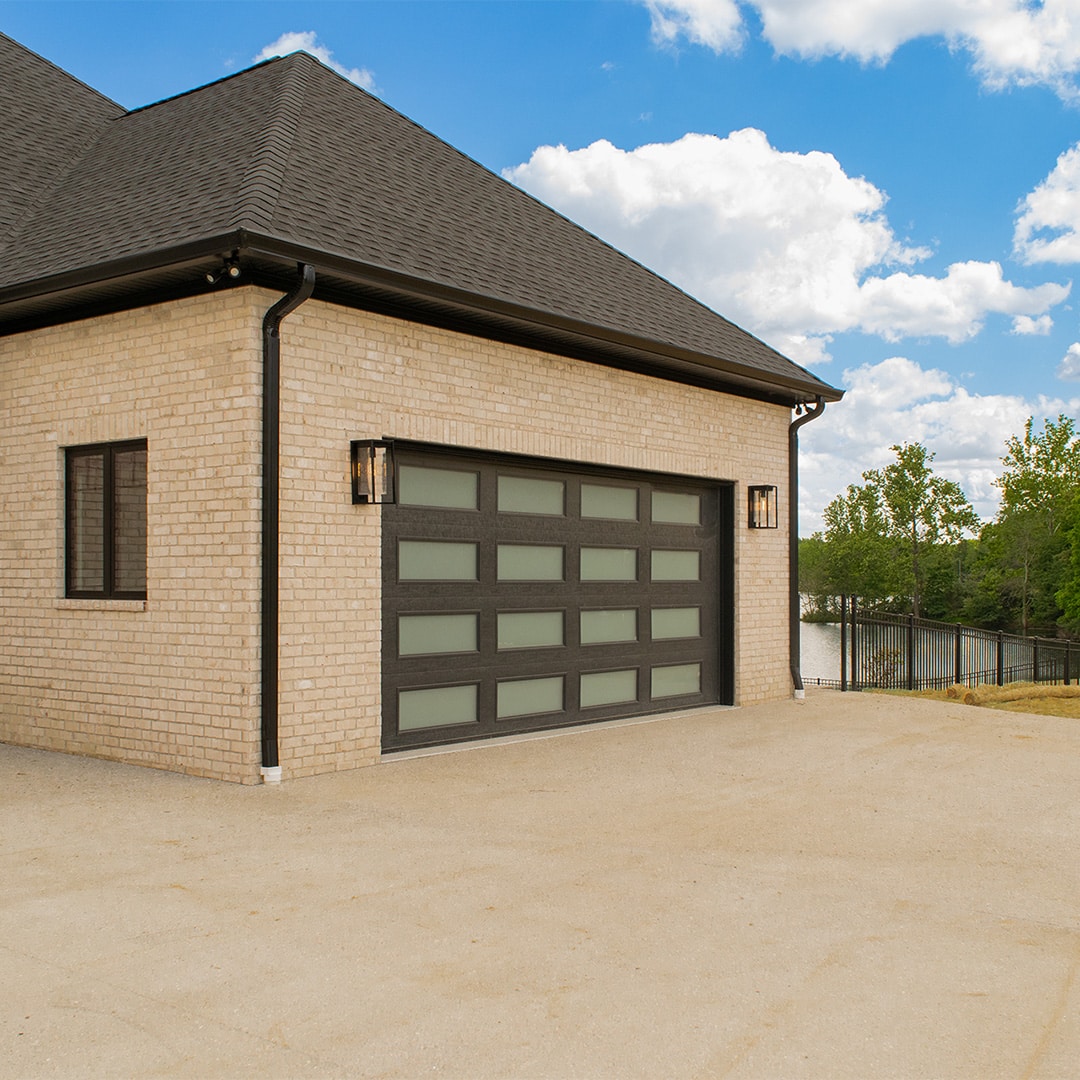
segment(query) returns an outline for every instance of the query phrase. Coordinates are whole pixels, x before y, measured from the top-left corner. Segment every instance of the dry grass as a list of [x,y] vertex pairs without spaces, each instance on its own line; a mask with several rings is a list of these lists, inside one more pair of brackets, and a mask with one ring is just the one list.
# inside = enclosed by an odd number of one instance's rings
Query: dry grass
[[941,700],[959,700],[966,704],[1008,711],[1031,713],[1080,719],[1080,686],[1074,685],[1067,686],[1026,683],[1014,683],[1001,687],[986,685],[971,687],[957,685],[938,691],[933,690],[912,692],[912,696]]

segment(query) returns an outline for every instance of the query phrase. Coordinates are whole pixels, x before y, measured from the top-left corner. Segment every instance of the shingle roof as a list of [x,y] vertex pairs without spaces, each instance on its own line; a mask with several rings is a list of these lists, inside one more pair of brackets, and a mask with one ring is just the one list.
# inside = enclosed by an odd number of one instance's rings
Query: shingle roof
[[64,172],[86,147],[106,120],[124,115],[124,109],[0,33],[0,131],[3,137],[3,163],[0,167],[0,251],[11,241],[16,225],[30,214],[33,207],[47,197],[51,182]]
[[[297,250],[332,257],[334,264],[380,271],[413,283],[416,293],[440,290],[515,312],[518,321],[557,324],[582,338],[617,338],[643,352],[658,349],[763,383],[777,383],[804,396],[839,397],[832,388],[653,273],[542,204],[303,53],[272,60],[203,88],[127,114],[79,84],[55,88],[64,75],[34,56],[30,64],[9,39],[0,39],[0,70],[28,68],[25,113],[48,109],[49,99],[65,101],[63,124],[53,116],[34,131],[32,144],[19,138],[15,170],[24,189],[27,176],[54,177],[46,198],[24,202],[21,227],[0,241],[0,313],[5,289],[80,271],[88,279],[133,259],[235,233],[271,238]],[[7,121],[0,115],[0,132],[8,146]]]

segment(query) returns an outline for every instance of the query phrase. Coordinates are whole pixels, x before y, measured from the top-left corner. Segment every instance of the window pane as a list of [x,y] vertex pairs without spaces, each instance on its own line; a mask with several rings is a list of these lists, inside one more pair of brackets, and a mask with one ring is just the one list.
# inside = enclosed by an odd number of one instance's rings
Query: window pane
[[580,612],[580,639],[582,645],[617,642],[637,641],[637,609],[623,609],[621,610],[604,610],[584,611]]
[[552,612],[500,612],[497,617],[497,631],[498,649],[504,649],[559,646],[564,645],[564,616],[562,610]]
[[564,574],[564,548],[557,546],[523,545],[499,544],[497,552],[497,575],[499,581],[530,581],[549,580],[562,581]]
[[463,509],[476,509],[478,505],[478,473],[469,471],[460,471],[411,465],[401,465],[398,470],[398,500],[400,504]]
[[473,543],[401,540],[399,544],[399,579],[403,581],[412,580],[477,580],[477,545]]
[[497,718],[502,719],[516,716],[561,711],[564,707],[563,676],[558,676],[499,683],[497,689]]
[[584,708],[602,705],[637,701],[637,669],[630,669],[621,671],[583,674],[580,679],[580,706]]
[[687,638],[700,636],[700,609],[696,607],[653,609],[651,617],[652,638],[656,640],[672,638]]
[[498,511],[503,512],[511,512],[555,516],[564,515],[564,481],[504,475],[499,475],[498,480]]
[[637,579],[637,550],[632,548],[581,548],[581,581],[633,581]]
[[658,698],[700,693],[700,664],[689,664],[651,668],[651,698]]
[[695,550],[690,551],[668,550],[653,550],[651,554],[652,581],[698,581],[700,574],[700,553]]
[[67,462],[67,550],[69,587],[73,590],[103,591],[104,587],[104,454],[69,456]]
[[406,731],[473,723],[477,721],[477,685],[466,685],[431,689],[400,691],[399,696],[398,719],[398,731]]
[[638,491],[634,488],[619,487],[581,483],[581,518],[593,518],[636,521],[638,517]]
[[701,519],[700,496],[695,494],[659,491],[652,491],[652,521],[657,522],[698,525]]
[[473,652],[477,651],[477,616],[473,614],[441,614],[437,615],[403,615],[399,617],[398,651],[400,656]]
[[147,526],[146,494],[147,488],[147,454],[144,448],[114,451],[113,503],[114,521],[113,545],[114,577],[113,588],[115,592],[146,592],[146,548]]

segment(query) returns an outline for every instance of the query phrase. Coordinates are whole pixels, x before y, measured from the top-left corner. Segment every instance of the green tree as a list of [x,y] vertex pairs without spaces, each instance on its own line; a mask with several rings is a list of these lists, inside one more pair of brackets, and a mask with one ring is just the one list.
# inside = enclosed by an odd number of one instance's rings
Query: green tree
[[[979,519],[958,484],[937,475],[930,466],[935,455],[917,442],[891,446],[897,459],[883,469],[863,472],[863,485],[852,485],[824,509],[825,541],[829,548],[829,578],[836,592],[846,592],[877,601],[899,596],[909,596],[914,614],[920,615],[931,565],[943,566],[947,576],[958,563],[936,551],[943,545],[957,546],[965,534],[979,525]],[[956,607],[957,598],[951,584],[946,589],[938,573],[935,580],[936,608]]]
[[1002,461],[1004,468],[996,483],[1003,495],[995,527],[999,553],[1000,586],[1005,603],[1013,607],[1022,632],[1027,633],[1034,626],[1050,626],[1060,618],[1063,606],[1058,597],[1068,573],[1069,524],[1080,485],[1080,439],[1072,419],[1060,414],[1056,420],[1045,420],[1042,431],[1036,434],[1032,418],[1028,418],[1022,438],[1014,436],[1008,440]]
[[1080,492],[1072,500],[1062,527],[1066,538],[1066,561],[1063,569],[1061,585],[1056,593],[1055,598],[1062,612],[1060,621],[1065,627],[1074,632],[1080,632]]

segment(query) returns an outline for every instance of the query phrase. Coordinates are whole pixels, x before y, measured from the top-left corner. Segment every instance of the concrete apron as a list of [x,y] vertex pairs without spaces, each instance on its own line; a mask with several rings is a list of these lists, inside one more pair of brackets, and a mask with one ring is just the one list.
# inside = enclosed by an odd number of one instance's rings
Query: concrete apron
[[682,714],[656,722],[403,761],[274,787],[248,788],[72,757],[0,746],[0,1072],[3,1076],[388,1077],[1074,1078],[1080,1070],[1080,723],[921,701],[810,690],[807,702]]

